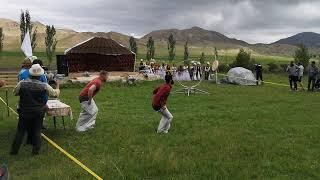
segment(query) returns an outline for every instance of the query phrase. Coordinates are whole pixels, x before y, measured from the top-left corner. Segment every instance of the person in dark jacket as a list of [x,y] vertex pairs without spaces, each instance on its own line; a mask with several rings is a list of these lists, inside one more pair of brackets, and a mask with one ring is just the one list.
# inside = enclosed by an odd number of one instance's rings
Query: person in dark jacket
[[172,75],[168,74],[165,77],[165,79],[166,83],[160,86],[153,91],[153,93],[152,106],[154,110],[160,112],[160,113],[162,116],[161,121],[160,119],[159,125],[157,131],[157,133],[168,133],[169,130],[171,125],[170,124],[173,118],[172,114],[168,110],[166,105],[168,96],[169,96],[171,90],[174,83],[172,77]]
[[[299,73],[299,68],[295,65],[293,61],[292,60],[290,64],[287,68],[287,70],[286,70],[289,76],[289,81],[291,90],[292,90],[296,91],[297,89],[297,84]],[[291,86],[294,85],[294,87]]]
[[261,64],[257,64],[255,67],[256,77],[256,84],[259,85],[259,80],[261,80],[261,84],[263,84],[262,69],[263,71],[262,66]]
[[[311,64],[308,69],[308,91],[313,91],[315,86],[316,79],[319,71],[317,65],[316,67],[315,61],[312,61]],[[311,84],[311,88],[310,86]]]
[[40,81],[40,76],[44,74],[43,68],[38,64],[34,64],[29,70],[30,78],[19,82],[15,88],[13,92],[16,96],[20,96],[19,103],[19,120],[16,133],[15,138],[12,145],[10,154],[14,155],[18,154],[25,132],[32,137],[32,143],[33,147],[32,154],[36,156],[39,152],[41,145],[41,139],[40,137],[41,133],[41,129],[46,109],[46,100],[42,97],[45,95],[56,97],[60,94],[58,82],[56,85],[56,89],[54,89],[49,85]]

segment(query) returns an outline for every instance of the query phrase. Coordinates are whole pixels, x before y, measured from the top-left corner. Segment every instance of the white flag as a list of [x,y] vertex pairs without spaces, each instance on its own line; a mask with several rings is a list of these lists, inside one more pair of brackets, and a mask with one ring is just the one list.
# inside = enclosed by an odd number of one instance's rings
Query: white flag
[[26,57],[32,57],[32,50],[30,36],[29,31],[26,32],[28,33],[26,33],[23,41],[21,46],[21,50],[22,50]]

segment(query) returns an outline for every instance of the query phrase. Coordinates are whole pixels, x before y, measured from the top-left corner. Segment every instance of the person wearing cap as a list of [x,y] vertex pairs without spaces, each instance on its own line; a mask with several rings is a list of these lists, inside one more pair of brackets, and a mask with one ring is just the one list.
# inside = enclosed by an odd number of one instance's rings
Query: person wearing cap
[[211,70],[210,65],[210,64],[208,61],[204,69],[205,76],[205,80],[209,80],[210,70]]
[[56,89],[54,89],[49,85],[40,81],[40,77],[44,74],[43,68],[38,64],[33,64],[29,70],[30,78],[20,81],[14,89],[13,92],[15,96],[20,96],[19,103],[19,120],[16,133],[15,138],[12,145],[10,154],[15,155],[17,154],[20,148],[25,132],[32,137],[32,146],[33,144],[32,154],[35,155],[39,154],[39,152],[41,145],[41,139],[40,137],[43,120],[45,114],[46,108],[46,102],[43,96],[46,95],[54,97],[58,97],[60,93],[59,87],[59,83],[56,83]]
[[201,68],[202,70],[201,65],[201,64],[202,63],[198,62],[196,68],[196,80],[201,80],[201,75],[202,77],[201,70],[202,72]]
[[93,98],[99,91],[100,90],[102,85],[108,78],[108,72],[102,70],[97,78],[94,79],[86,85],[79,95],[79,99],[81,106],[82,110],[80,113],[79,118],[76,125],[76,129],[78,132],[82,132],[86,131],[95,127],[96,118],[98,113],[98,108]]
[[157,129],[157,133],[161,134],[162,133],[166,134],[169,131],[171,124],[170,124],[173,118],[172,114],[169,111],[166,105],[167,103],[168,96],[170,95],[170,92],[174,83],[173,79],[171,74],[167,74],[165,77],[165,81],[166,83],[153,90],[152,106],[155,111],[159,112],[162,116],[161,121],[160,119],[159,125]]
[[[24,80],[29,78],[30,76],[29,72],[29,68],[34,64],[39,64],[42,68],[43,66],[43,64],[41,60],[36,58],[35,56],[32,57],[37,59],[35,59],[31,62],[32,61],[28,58],[26,58],[23,62],[21,71],[19,73],[18,77],[18,81]],[[39,80],[42,82],[48,83],[47,79],[44,73],[43,75],[41,75]]]
[[[29,68],[34,64],[39,64],[43,69],[43,64],[42,60],[39,59],[35,56],[31,56],[33,57],[27,58],[25,59],[23,63],[23,68],[20,72],[18,77],[18,81],[25,80],[29,78],[30,78]],[[44,83],[48,83],[47,79],[45,74],[44,74],[40,76],[39,80]],[[30,136],[28,135],[26,144],[32,144],[32,140]],[[43,98],[47,104],[48,99],[48,95],[44,94],[43,93]],[[42,129],[46,129],[43,125]],[[19,107],[18,106],[17,111],[19,111]]]

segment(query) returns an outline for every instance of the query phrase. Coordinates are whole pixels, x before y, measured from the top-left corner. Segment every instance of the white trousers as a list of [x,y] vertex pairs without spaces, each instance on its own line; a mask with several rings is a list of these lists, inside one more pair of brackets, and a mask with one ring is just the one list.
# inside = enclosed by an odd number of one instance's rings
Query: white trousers
[[160,119],[159,125],[157,131],[157,133],[168,133],[169,130],[171,125],[170,124],[173,118],[172,114],[169,111],[166,106],[163,107],[159,110],[161,111],[159,111],[162,116],[161,121]]
[[92,98],[90,106],[89,104],[88,106],[88,101],[83,101],[81,104],[82,111],[80,113],[79,118],[76,125],[76,130],[80,132],[86,131],[89,129],[94,128],[96,119],[98,113],[98,109],[96,105],[94,100]]

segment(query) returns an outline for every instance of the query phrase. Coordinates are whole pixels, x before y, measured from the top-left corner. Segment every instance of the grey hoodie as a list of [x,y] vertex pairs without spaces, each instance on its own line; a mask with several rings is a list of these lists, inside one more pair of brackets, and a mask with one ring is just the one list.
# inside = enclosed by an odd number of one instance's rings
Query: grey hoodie
[[288,66],[286,71],[287,71],[289,76],[299,76],[299,69],[296,65],[292,66],[288,65],[290,66]]
[[310,65],[308,69],[308,73],[309,77],[311,77],[315,78],[318,74],[318,67],[314,66],[314,67]]

